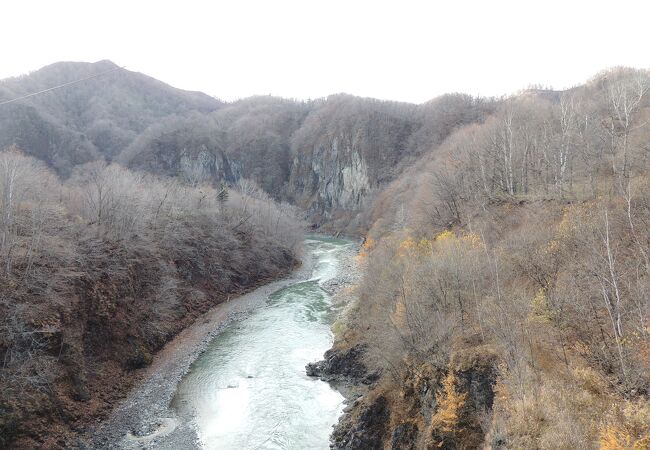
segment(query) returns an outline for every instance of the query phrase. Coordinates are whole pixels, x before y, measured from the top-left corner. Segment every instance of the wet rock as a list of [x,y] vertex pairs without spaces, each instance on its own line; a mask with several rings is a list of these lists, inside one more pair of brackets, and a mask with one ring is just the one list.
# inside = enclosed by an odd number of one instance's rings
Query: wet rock
[[357,345],[346,350],[335,349],[331,349],[326,352],[324,360],[314,363],[307,364],[306,369],[307,376],[318,377],[325,381],[332,382],[343,381],[354,384],[370,384],[378,379],[378,374],[374,373],[368,374],[368,370],[363,360],[366,349],[366,345]]
[[387,399],[383,396],[379,396],[360,412],[359,416],[355,419],[348,417],[338,424],[331,436],[331,443],[330,447],[337,450],[362,450],[383,448],[383,444],[387,431],[390,415],[390,410]]

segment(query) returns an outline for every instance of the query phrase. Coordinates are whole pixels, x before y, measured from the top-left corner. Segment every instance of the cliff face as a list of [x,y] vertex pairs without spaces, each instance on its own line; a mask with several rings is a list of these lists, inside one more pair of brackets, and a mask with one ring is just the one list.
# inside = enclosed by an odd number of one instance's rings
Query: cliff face
[[277,170],[274,178],[271,166],[268,171],[258,171],[256,165],[245,157],[246,152],[229,153],[218,143],[188,137],[185,141],[156,139],[148,144],[147,151],[139,152],[130,162],[131,167],[182,178],[192,184],[225,182],[233,185],[243,178],[253,180],[271,195],[280,200],[288,200],[304,208],[313,219],[325,220],[342,211],[357,212],[362,210],[367,196],[382,185],[376,178],[371,175],[368,162],[356,144],[344,144],[349,140],[339,137],[295,155],[286,170]]
[[215,180],[223,180],[230,183],[236,182],[242,178],[242,166],[240,161],[230,160],[222,151],[215,154],[206,147],[202,146],[196,152],[186,149],[180,154],[176,163],[178,168],[177,172],[186,178],[191,179],[193,176],[197,181],[214,179]]
[[321,146],[315,149],[313,153],[296,156],[293,162],[289,183],[290,193],[312,213],[318,212],[327,214],[338,208],[350,210],[360,210],[363,204],[363,200],[372,188],[368,173],[368,166],[366,162],[356,149],[347,147],[340,149],[338,139],[334,138],[329,147]]
[[[235,182],[240,178],[252,179],[263,189],[275,198],[302,206],[315,224],[333,224],[344,227],[369,205],[374,195],[402,174],[419,156],[434,149],[455,129],[465,124],[479,121],[494,105],[459,95],[445,96],[423,105],[386,102],[340,94],[308,103],[293,102],[270,97],[256,97],[227,105],[209,117],[198,115],[182,126],[183,130],[171,139],[169,129],[178,129],[180,121],[175,119],[166,127],[149,130],[150,138],[131,149],[137,160],[147,162],[137,166],[150,171],[160,156],[145,157],[154,148],[167,142],[166,154],[185,155],[182,164],[168,167],[167,175],[196,173],[205,180]],[[205,144],[205,149],[215,157],[202,152],[197,144]]]
[[135,168],[184,178],[194,182],[235,183],[242,178],[251,179],[273,197],[300,205],[310,214],[315,222],[327,220],[343,212],[354,213],[361,210],[368,196],[395,177],[409,154],[417,154],[419,150],[408,146],[408,138],[419,125],[414,105],[392,104],[347,96],[334,96],[317,103],[305,104],[270,98],[254,98],[229,105],[210,116],[196,113],[184,118],[172,117],[147,129],[119,157],[120,162]]
[[[347,405],[331,436],[331,448],[341,450],[362,450],[370,448],[389,448],[393,450],[480,448],[485,438],[484,417],[492,409],[495,398],[495,385],[497,374],[494,355],[481,349],[473,348],[463,350],[456,353],[447,368],[436,367],[425,361],[410,359],[404,363],[405,370],[398,376],[396,372],[388,372],[378,367],[368,356],[368,346],[361,337],[348,332],[348,336],[339,336],[332,349],[325,352],[325,360],[305,366],[307,375],[319,378],[330,383],[346,397]],[[452,429],[439,423],[442,416],[446,421],[450,414],[459,425]],[[450,380],[454,381],[450,400]]]
[[[318,216],[327,219],[338,211],[360,211],[364,205],[364,201],[372,191],[381,185],[370,178],[368,164],[363,156],[354,148],[345,147],[340,148],[338,139],[334,138],[329,146],[320,146],[312,152],[295,156],[290,166],[290,172],[281,189],[270,193],[284,200],[288,199],[303,207],[312,216]],[[219,148],[210,148],[203,143],[193,147],[185,145],[180,152],[175,151],[159,156],[155,162],[161,172],[179,176],[193,183],[209,182],[216,183],[223,181],[230,184],[236,183],[242,178],[253,179],[259,183],[264,179],[255,180],[255,173],[246,166],[246,162],[236,155],[229,155]]]
[[288,184],[288,196],[311,213],[327,219],[335,217],[338,211],[361,211],[369,195],[395,177],[400,170],[400,165],[412,154],[420,150],[408,146],[408,138],[420,125],[415,105],[383,102],[337,94],[316,105],[292,137],[293,162]]

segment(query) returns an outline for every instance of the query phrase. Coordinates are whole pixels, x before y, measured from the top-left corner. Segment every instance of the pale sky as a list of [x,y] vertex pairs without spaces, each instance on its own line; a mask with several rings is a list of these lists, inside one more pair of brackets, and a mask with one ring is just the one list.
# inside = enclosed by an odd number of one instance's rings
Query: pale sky
[[535,83],[562,89],[583,82],[601,70],[618,64],[650,69],[650,1],[646,0],[457,1],[305,0],[156,1],[134,0],[0,0],[2,23],[0,27],[0,78],[18,75],[57,61],[97,61],[105,58],[183,89],[200,90],[228,101],[261,93],[308,100],[340,92],[363,96],[420,103],[447,92],[462,92],[484,96],[509,94]]

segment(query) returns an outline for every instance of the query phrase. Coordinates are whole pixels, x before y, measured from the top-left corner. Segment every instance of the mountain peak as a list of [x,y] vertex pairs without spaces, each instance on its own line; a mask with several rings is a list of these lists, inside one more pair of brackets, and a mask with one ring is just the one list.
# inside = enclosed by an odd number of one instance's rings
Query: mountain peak
[[92,65],[99,68],[108,70],[117,68],[121,67],[119,65],[108,59],[104,59],[99,61],[92,63]]

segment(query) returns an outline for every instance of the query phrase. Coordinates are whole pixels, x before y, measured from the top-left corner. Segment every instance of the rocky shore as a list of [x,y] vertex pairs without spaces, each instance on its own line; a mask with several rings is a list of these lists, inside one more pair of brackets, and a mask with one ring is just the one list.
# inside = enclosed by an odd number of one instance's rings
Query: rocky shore
[[337,273],[335,277],[322,283],[321,287],[331,295],[335,304],[341,305],[345,303],[341,295],[346,288],[350,288],[359,282],[360,276],[357,259],[359,248],[358,244],[351,244],[342,249],[339,254],[338,267]]
[[[355,328],[356,324],[354,306],[357,300],[353,286],[359,282],[362,269],[355,258],[347,258],[341,266],[341,272],[345,274],[341,279],[333,280],[329,287],[334,295],[333,302],[341,307],[339,320],[344,323],[332,347],[324,355],[323,360],[308,364],[305,369],[308,376],[316,377],[328,383],[345,397],[345,408],[330,436],[330,448],[334,450],[362,450],[380,448],[390,448],[394,450],[414,450],[418,448],[432,448],[427,423],[431,422],[446,371],[425,363],[419,366],[419,371],[401,380],[401,386],[387,384],[390,374],[381,372],[367,355],[368,347]],[[465,404],[460,413],[467,442],[479,442],[484,438],[480,420],[485,412],[491,410],[495,398],[496,366],[493,353],[488,352],[478,353],[472,348],[464,351],[457,351],[449,366],[455,375],[457,388],[466,395]],[[473,444],[462,448],[478,448]],[[352,330],[351,337],[345,335]],[[443,448],[456,448],[451,445]]]
[[271,293],[288,285],[309,278],[313,267],[313,259],[309,256],[303,258],[302,265],[287,278],[270,283],[239,297],[230,300],[215,307],[203,315],[166,345],[155,357],[151,365],[142,371],[139,381],[124,401],[115,408],[107,420],[98,424],[88,433],[90,437],[79,445],[81,449],[185,449],[200,448],[197,435],[191,424],[179,419],[169,406],[177,386],[192,364],[205,349],[209,342],[233,321],[239,321],[248,315],[252,310],[265,304],[266,300]]
[[[165,346],[155,357],[151,365],[142,372],[140,380],[124,401],[116,407],[107,420],[94,426],[88,439],[79,446],[85,449],[199,449],[198,435],[191,424],[176,416],[170,405],[177,386],[192,364],[205,349],[209,342],[232,322],[241,320],[256,308],[262,306],[271,293],[288,285],[309,278],[315,262],[311,256],[303,257],[303,264],[287,278],[263,286],[249,293],[217,306],[205,314]],[[321,287],[337,299],[349,287],[357,283],[359,275],[355,259],[359,246],[351,245],[342,250],[339,256],[339,266],[336,277],[323,283]]]
[[[386,399],[381,397],[372,402],[368,408],[362,403],[363,397],[379,379],[381,374],[367,366],[364,360],[367,346],[360,344],[349,346],[335,340],[333,347],[326,352],[323,360],[305,365],[307,376],[316,377],[328,383],[345,397],[346,406],[331,435],[330,448],[335,449],[356,449],[379,448],[382,442],[381,436],[386,432],[383,428],[387,422],[389,413]],[[359,246],[350,246],[340,258],[339,276],[323,284],[323,288],[333,295],[333,303],[339,307],[339,320],[344,322],[343,326],[349,326],[349,312],[356,300],[353,288],[360,280],[362,271],[357,258]]]

